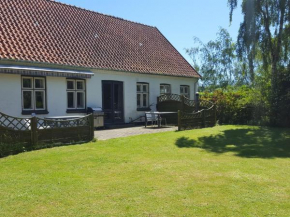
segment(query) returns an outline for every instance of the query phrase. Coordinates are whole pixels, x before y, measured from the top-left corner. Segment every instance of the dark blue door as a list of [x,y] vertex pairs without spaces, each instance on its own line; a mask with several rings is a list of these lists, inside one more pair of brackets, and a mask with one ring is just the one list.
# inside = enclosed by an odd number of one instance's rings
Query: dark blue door
[[117,81],[102,81],[102,88],[103,106],[103,110],[105,114],[105,124],[122,123],[124,122],[124,113],[123,92],[123,82]]

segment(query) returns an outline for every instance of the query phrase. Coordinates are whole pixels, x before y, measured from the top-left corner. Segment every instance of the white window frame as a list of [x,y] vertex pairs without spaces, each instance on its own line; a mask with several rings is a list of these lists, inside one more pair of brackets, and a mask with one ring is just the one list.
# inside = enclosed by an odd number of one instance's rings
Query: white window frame
[[[180,95],[182,95],[189,99],[190,99],[190,89],[189,85],[180,85]],[[187,89],[187,93],[185,93],[185,89]]]
[[[22,110],[25,111],[42,111],[46,110],[46,81],[44,77],[38,77],[22,76],[21,78],[22,96]],[[24,92],[31,92],[31,108],[24,108]],[[43,92],[43,108],[36,108],[36,92]],[[35,81],[38,80],[43,80],[43,87],[41,88],[36,88],[35,85]],[[24,83],[23,80],[26,79],[30,79],[31,81],[31,87],[27,88],[28,87],[24,87]]]
[[[81,110],[86,109],[86,84],[85,80],[75,79],[68,79],[66,80],[67,96],[67,110]],[[73,100],[74,100],[73,104],[73,108],[69,108],[68,105],[68,93],[70,93],[71,91],[74,95]],[[77,103],[78,97],[77,98],[78,93],[83,93],[84,98],[83,99],[83,107],[78,107]],[[72,81],[74,86],[73,89],[68,89],[68,84],[67,86],[68,81]],[[79,82],[83,83],[83,89],[78,89],[77,87],[77,83]]]
[[[169,84],[160,84],[160,95],[165,94],[171,94],[171,85]],[[163,93],[161,92],[162,86],[165,91],[166,88],[164,87],[168,87],[169,91],[168,93]]]
[[[149,108],[149,85],[150,84],[146,83],[137,82],[136,88],[137,96],[136,100],[137,102],[136,101],[137,107],[138,109],[143,108]],[[138,105],[138,95],[140,95],[140,105]],[[144,106],[144,95],[146,95],[146,103]],[[146,90],[148,91],[143,91],[143,87],[145,86],[147,87]],[[138,91],[138,86],[140,86],[140,91]]]

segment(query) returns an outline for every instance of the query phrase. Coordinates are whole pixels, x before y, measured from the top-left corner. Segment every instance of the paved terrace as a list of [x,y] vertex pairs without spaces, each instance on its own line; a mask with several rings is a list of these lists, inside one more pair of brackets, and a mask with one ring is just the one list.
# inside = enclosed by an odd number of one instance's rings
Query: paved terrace
[[173,131],[177,130],[177,127],[164,127],[160,128],[150,127],[145,128],[144,126],[140,127],[136,127],[128,128],[117,129],[99,130],[95,131],[95,138],[97,138],[99,140],[105,140],[114,138],[125,137],[136,135],[147,134],[163,132],[169,131]]

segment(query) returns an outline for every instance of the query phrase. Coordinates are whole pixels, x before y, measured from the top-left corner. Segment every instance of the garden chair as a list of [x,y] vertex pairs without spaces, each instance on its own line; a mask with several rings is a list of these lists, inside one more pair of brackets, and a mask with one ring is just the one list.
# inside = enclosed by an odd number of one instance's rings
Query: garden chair
[[165,125],[163,126],[167,126],[167,122],[166,118],[162,117],[160,117],[160,121],[162,126],[162,122],[163,120]]
[[154,126],[154,122],[156,125],[158,121],[158,115],[152,112],[145,112],[145,127],[147,127],[149,121],[150,123],[151,121],[151,125]]

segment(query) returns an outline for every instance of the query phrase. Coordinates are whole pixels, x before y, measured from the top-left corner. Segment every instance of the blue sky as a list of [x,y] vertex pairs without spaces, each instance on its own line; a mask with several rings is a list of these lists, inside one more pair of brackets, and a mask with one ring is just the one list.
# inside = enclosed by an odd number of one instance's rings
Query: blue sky
[[227,0],[58,0],[58,1],[69,4],[78,6],[87,9],[114,16],[133,21],[157,27],[181,54],[191,63],[192,63],[184,48],[189,48],[193,46],[193,36],[200,38],[203,42],[207,42],[216,38],[216,34],[220,26],[226,28],[234,39],[236,38],[242,17],[240,10],[235,11],[232,24],[229,23],[229,9],[227,6]]

